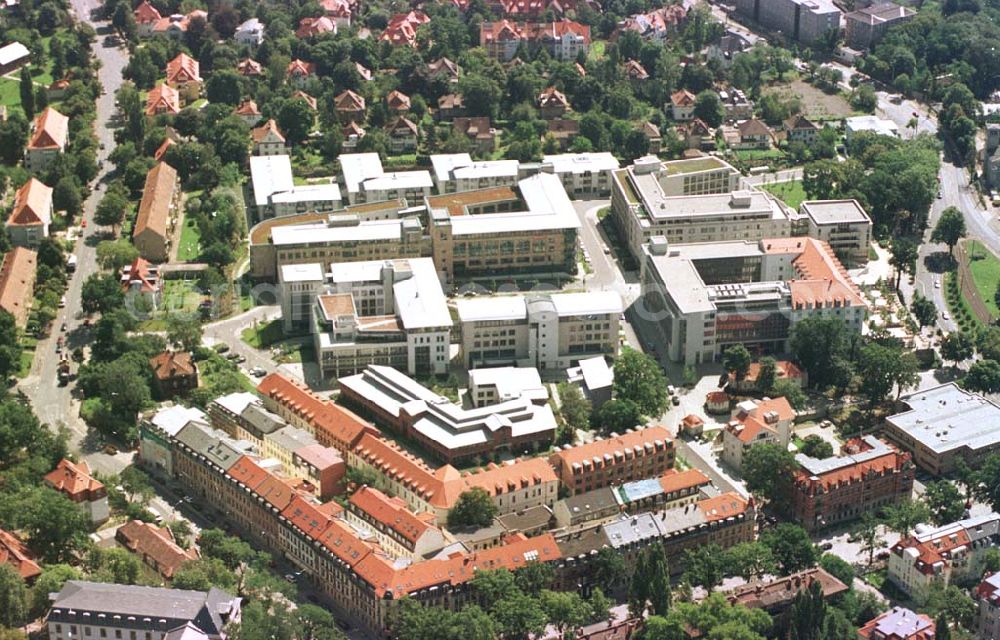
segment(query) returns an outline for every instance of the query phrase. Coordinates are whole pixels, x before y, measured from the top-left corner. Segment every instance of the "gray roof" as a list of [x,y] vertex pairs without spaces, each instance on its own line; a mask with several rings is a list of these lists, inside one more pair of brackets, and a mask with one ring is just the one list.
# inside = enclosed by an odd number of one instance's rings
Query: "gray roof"
[[245,452],[240,443],[230,440],[224,432],[216,430],[206,430],[195,423],[189,423],[177,434],[176,439],[194,451],[204,456],[225,471],[228,471]]
[[871,224],[870,218],[857,201],[853,199],[844,199],[840,200],[824,200],[803,202],[800,207],[801,212],[807,215],[818,225],[856,223]]
[[538,505],[516,513],[510,513],[497,517],[497,521],[508,531],[522,531],[531,530],[540,527],[547,527],[552,518],[552,512],[550,508],[544,505]]
[[249,426],[256,430],[260,434],[268,434],[283,428],[287,424],[282,418],[258,405],[254,404],[248,404],[240,415],[241,419]]
[[[49,618],[63,621],[74,619],[84,622],[83,613],[104,614],[109,617],[107,626],[115,626],[113,616],[133,616],[137,618],[151,618],[150,623],[154,625],[164,618],[170,626],[179,626],[190,621],[200,630],[211,636],[219,636],[231,612],[240,608],[240,599],[214,588],[207,592],[70,580],[57,594],[52,595],[52,608]],[[97,623],[96,614],[89,617]],[[130,627],[140,621],[131,621]]]
[[562,500],[571,515],[575,516],[581,513],[586,513],[601,512],[610,508],[617,508],[618,502],[613,490],[609,486],[568,497]]
[[1000,407],[981,396],[967,392],[952,382],[904,396],[901,400],[909,406],[910,410],[887,417],[887,421],[891,427],[901,430],[922,446],[938,454],[962,448],[977,451],[1000,443]]

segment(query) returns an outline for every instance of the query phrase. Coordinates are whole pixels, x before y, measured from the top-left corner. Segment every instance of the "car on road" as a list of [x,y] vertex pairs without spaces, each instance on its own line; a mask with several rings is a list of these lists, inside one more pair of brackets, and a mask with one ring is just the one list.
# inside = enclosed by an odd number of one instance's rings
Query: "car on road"
[[934,285],[935,288],[938,289],[941,287],[941,282],[939,278],[935,280]]
[[948,321],[950,320],[950,315],[946,312],[942,312],[941,317],[943,320]]
[[86,219],[82,219],[80,227],[85,229],[87,226],[87,221]]
[[237,356],[234,360],[237,364],[241,364],[246,362],[246,358],[245,356],[241,354],[237,354]]
[[296,580],[295,576],[292,574],[286,574],[284,577],[286,581],[290,583],[294,583]]
[[252,376],[257,377],[263,377],[266,375],[266,371],[260,367],[254,367],[250,372]]
[[233,352],[226,354],[225,357],[228,360],[233,361],[237,360],[240,356],[240,354]]
[[674,395],[676,396],[672,396],[671,403],[672,401],[673,406],[679,406],[680,402],[680,400],[679,396]]
[[229,351],[231,349],[227,344],[221,343],[214,346],[214,350],[219,354],[223,354]]
[[943,191],[939,190],[937,194],[937,199],[942,199],[943,197]]
[[831,542],[825,542],[821,544],[820,543],[819,548],[824,551],[828,551],[832,549],[833,547],[833,543]]

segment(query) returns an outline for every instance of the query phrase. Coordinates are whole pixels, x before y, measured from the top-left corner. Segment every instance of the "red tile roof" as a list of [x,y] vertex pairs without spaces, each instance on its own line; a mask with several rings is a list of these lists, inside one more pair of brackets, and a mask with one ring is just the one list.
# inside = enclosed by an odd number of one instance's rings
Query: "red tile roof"
[[15,247],[4,256],[0,267],[0,308],[14,316],[19,327],[23,327],[27,319],[29,308],[33,299],[33,289],[35,281],[37,262],[37,252],[23,247]]
[[118,541],[131,551],[146,557],[154,563],[157,570],[164,578],[171,579],[179,568],[189,561],[199,558],[198,550],[192,549],[185,550],[176,543],[169,529],[137,520],[133,520],[119,527],[115,536]]
[[712,522],[743,514],[750,504],[749,500],[734,492],[730,492],[715,497],[702,500],[697,503],[698,508],[702,511],[707,522]]
[[165,351],[150,359],[150,364],[153,369],[154,377],[160,380],[168,380],[180,376],[192,376],[197,374],[197,369],[193,359],[190,353],[182,351]]
[[123,291],[126,292],[134,287],[138,288],[142,293],[153,293],[157,291],[159,287],[158,276],[151,271],[149,262],[141,257],[137,257],[133,263],[123,269],[121,286]]
[[234,114],[240,116],[259,116],[261,113],[256,102],[252,98],[244,101],[234,110]]
[[814,238],[791,238],[767,239],[761,241],[767,253],[795,254],[792,264],[799,278],[789,280],[793,306],[798,309],[865,305],[860,293],[829,245]]
[[165,83],[161,83],[152,89],[147,95],[147,100],[145,112],[148,116],[163,114],[175,114],[180,112],[180,103],[179,92]]
[[366,486],[355,492],[349,500],[349,504],[366,514],[377,522],[396,532],[412,544],[416,543],[424,533],[433,528],[429,523],[418,517],[406,507],[406,503],[398,497],[391,498],[377,489]]
[[14,207],[7,223],[9,225],[33,225],[48,224],[50,220],[50,211],[52,204],[52,189],[32,176],[16,193]]
[[380,40],[392,43],[394,45],[404,44],[410,46],[416,46],[416,41],[417,29],[422,25],[430,21],[429,17],[421,11],[411,11],[405,14],[396,14],[390,20],[386,28],[380,37]]
[[136,23],[140,24],[156,22],[160,20],[162,16],[156,8],[146,0],[143,0],[133,11]]
[[300,59],[296,59],[291,61],[287,67],[286,72],[287,75],[293,77],[306,77],[315,74],[315,65],[312,63],[304,61]]
[[237,72],[244,76],[258,76],[263,75],[264,71],[262,65],[258,62],[250,58],[246,58],[237,64]]
[[173,167],[161,161],[152,168],[147,175],[133,233],[134,239],[147,230],[151,231],[166,239],[170,206],[173,200],[177,183],[177,172]]
[[675,106],[693,106],[695,102],[696,96],[686,89],[682,89],[675,92],[671,95],[671,103]]
[[7,564],[17,571],[23,580],[32,580],[41,574],[41,568],[35,561],[33,556],[25,544],[13,534],[0,528],[0,564]]
[[191,82],[200,82],[202,79],[200,75],[200,67],[199,62],[183,52],[167,63],[166,68],[166,82],[170,84],[185,84]]
[[558,107],[569,108],[569,102],[564,94],[551,86],[542,91],[538,98],[538,106],[543,108],[550,107]]
[[251,136],[254,143],[258,143],[262,141],[267,137],[272,134],[284,142],[285,138],[279,129],[274,119],[270,119],[264,124],[251,130]]
[[364,433],[378,433],[370,424],[349,410],[329,401],[321,399],[305,388],[279,373],[273,373],[263,378],[256,389],[259,394],[281,405],[310,425],[314,431],[317,439],[321,444],[338,447],[343,451],[349,451],[358,443]]
[[567,35],[574,35],[583,39],[586,44],[590,44],[591,38],[590,27],[570,20],[564,20],[547,23],[519,23],[504,19],[499,21],[483,23],[480,28],[480,44],[484,46],[489,43],[517,40],[538,41],[560,40]]
[[27,147],[29,150],[36,149],[55,149],[64,150],[67,142],[69,118],[51,107],[47,107],[43,112],[36,117],[32,136]]
[[411,103],[410,98],[405,94],[397,90],[392,90],[386,97],[386,103],[389,108],[395,110],[409,110]]
[[326,16],[321,16],[317,17],[307,17],[301,19],[298,28],[295,33],[296,37],[302,39],[310,38],[325,33],[336,33],[337,29],[336,25],[333,20]]
[[662,475],[659,479],[663,492],[668,494],[672,492],[681,491],[710,484],[711,482],[710,478],[701,471],[692,468],[684,470],[671,469]]
[[54,470],[44,477],[44,481],[51,487],[71,497],[81,496],[104,489],[104,485],[92,477],[90,468],[86,461],[75,463],[67,459],[62,459]]
[[363,97],[351,90],[346,90],[336,96],[334,100],[335,109],[339,111],[364,111],[366,108],[366,102]]
[[551,455],[549,459],[558,459],[562,466],[566,467],[596,459],[603,459],[607,456],[614,456],[615,453],[638,448],[643,449],[655,447],[657,443],[666,448],[671,448],[673,444],[673,439],[667,429],[661,426],[653,426],[628,433],[557,451]]

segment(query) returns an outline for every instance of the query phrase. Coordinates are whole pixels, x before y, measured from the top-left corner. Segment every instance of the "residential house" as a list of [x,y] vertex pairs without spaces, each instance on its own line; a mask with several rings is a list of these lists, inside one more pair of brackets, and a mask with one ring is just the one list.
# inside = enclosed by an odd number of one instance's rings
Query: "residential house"
[[[14,200],[14,207],[7,221],[6,226],[11,242],[14,246],[31,247],[37,247],[41,240],[47,236],[53,213],[52,194],[52,189],[32,176],[16,193]],[[68,212],[73,216],[77,212]]]
[[162,17],[158,10],[147,0],[142,0],[136,7],[133,12],[137,28],[137,33],[140,38],[144,38],[151,37],[154,33],[155,26],[161,21]]
[[0,564],[5,564],[11,567],[22,579],[30,584],[41,574],[42,570],[25,543],[12,533],[0,528]]
[[170,229],[173,225],[172,217],[179,197],[179,184],[176,170],[161,160],[148,173],[140,202],[136,221],[132,236],[133,242],[142,257],[153,262],[166,262],[169,257],[168,252],[170,241]]
[[311,78],[315,77],[315,65],[310,62],[306,62],[300,59],[295,59],[290,62],[286,69],[286,78],[291,85],[300,89],[304,87]]
[[317,442],[293,450],[290,464],[285,467],[286,474],[302,480],[312,489],[312,493],[321,500],[330,500],[343,493],[344,480],[347,470],[345,462],[336,448],[321,445]]
[[738,149],[760,149],[765,150],[771,147],[773,139],[773,133],[769,127],[761,120],[755,118],[741,122],[737,124],[737,129],[739,136],[739,142]]
[[578,446],[566,446],[549,456],[549,463],[570,495],[587,492],[614,484],[658,476],[673,468],[675,453],[673,440],[666,428],[655,426],[643,429],[631,430],[621,435],[612,434],[609,438]]
[[753,118],[754,105],[742,90],[732,87],[718,91],[719,97],[724,109],[726,122],[735,122]]
[[108,520],[110,515],[106,490],[104,485],[93,477],[90,467],[85,460],[75,463],[67,459],[62,459],[53,471],[44,476],[43,480],[47,486],[63,494],[87,513],[93,523],[100,524]]
[[356,122],[352,121],[342,128],[342,150],[347,153],[351,153],[355,152],[362,138],[366,135],[366,131],[359,125]]
[[762,444],[776,444],[786,448],[791,438],[791,429],[796,413],[784,397],[774,399],[766,398],[760,401],[748,400],[739,403],[733,413],[732,418],[723,431],[723,447],[722,460],[731,467],[739,472],[744,457],[749,450]]
[[687,147],[695,150],[699,149],[714,148],[715,144],[715,130],[708,126],[704,121],[699,118],[694,118],[685,124],[677,127],[677,131],[681,139],[684,140]]
[[937,637],[935,622],[927,615],[914,612],[903,607],[897,606],[864,624],[858,631],[858,639],[863,640],[933,640]]
[[678,428],[678,435],[685,435],[692,438],[700,438],[704,431],[704,420],[700,417],[694,414],[688,414],[681,422]]
[[237,63],[237,72],[244,77],[262,77],[264,74],[264,68],[259,62],[251,58],[246,58]]
[[360,76],[362,80],[366,81],[370,81],[372,79],[373,75],[370,69],[359,63],[355,62],[354,65],[355,69]]
[[388,110],[397,115],[404,115],[409,111],[411,103],[409,97],[405,94],[397,90],[393,90],[387,95],[385,99]]
[[182,40],[187,32],[190,25],[193,21],[207,22],[207,12],[202,10],[194,10],[187,14],[173,14],[169,16],[160,18],[152,27],[151,35],[155,36],[166,37],[176,41]]
[[524,46],[531,52],[544,49],[555,59],[566,61],[575,60],[581,52],[586,53],[589,49],[591,38],[590,27],[570,20],[563,20],[546,23],[520,23],[505,19],[494,22],[485,22],[480,25],[480,45],[486,49],[489,56],[502,62],[509,62],[513,60],[519,47]]
[[234,114],[238,117],[249,127],[253,127],[260,121],[262,114],[259,109],[257,103],[251,99],[246,99],[234,110]]
[[307,39],[327,33],[337,34],[337,25],[334,20],[324,15],[317,17],[306,17],[301,19],[298,27],[295,32],[296,37],[300,39]]
[[228,625],[239,623],[241,618],[241,598],[234,597],[214,587],[206,592],[71,580],[66,582],[58,592],[50,595],[52,602],[46,620],[47,640],[75,640],[79,638],[97,638],[103,633],[105,637],[140,638],[148,634],[169,640],[226,640],[228,636]]
[[154,153],[153,156],[154,161],[158,162],[162,161],[168,149],[176,144],[174,140],[168,137],[167,137]]
[[[787,380],[804,389],[807,385],[807,373],[793,362],[785,360],[776,360],[775,365],[775,382]],[[750,367],[742,379],[737,380],[734,373],[730,373],[728,379],[729,388],[736,393],[745,393],[755,390],[761,370],[761,364],[759,360],[751,363]]]
[[177,351],[167,350],[150,359],[150,364],[153,370],[154,392],[158,398],[165,399],[184,394],[198,387],[198,367],[190,353],[185,351]]
[[664,42],[677,33],[678,27],[686,21],[687,11],[683,4],[673,4],[642,14],[638,14],[627,17],[620,26],[619,32],[633,31],[639,34],[643,39]]
[[339,29],[350,28],[351,22],[353,12],[350,0],[321,0],[320,4],[326,16],[333,19]]
[[251,131],[252,144],[252,155],[258,156],[287,155],[290,151],[285,139],[278,127],[274,119],[269,119],[267,122]]
[[151,117],[161,115],[175,115],[180,112],[181,108],[180,95],[176,89],[164,83],[161,83],[148,92],[145,112],[147,116]]
[[158,268],[140,256],[135,259],[130,265],[126,265],[122,270],[121,279],[121,289],[125,296],[133,299],[130,303],[134,303],[135,297],[143,297],[152,309],[156,309],[160,305],[162,286]]
[[694,110],[696,99],[696,95],[685,89],[681,89],[671,95],[671,112],[673,120],[679,122],[686,122],[694,119]]
[[17,327],[22,330],[26,327],[32,302],[34,298],[34,286],[36,277],[37,255],[35,251],[22,247],[16,247],[4,254],[0,270],[0,309],[9,313],[13,316]]
[[403,45],[415,47],[417,43],[417,31],[419,27],[429,22],[431,18],[421,11],[411,11],[404,14],[397,14],[392,16],[386,28],[380,36],[380,40],[396,46]]
[[801,114],[796,114],[784,121],[783,126],[786,133],[786,138],[789,143],[798,142],[808,145],[814,144],[818,138],[820,127]]
[[387,125],[385,129],[389,139],[389,152],[392,154],[402,154],[415,152],[418,144],[419,130],[416,124],[407,118],[402,116],[398,116]]
[[561,151],[567,151],[575,138],[579,135],[579,120],[560,118],[554,118],[547,121],[547,129],[546,136],[552,136],[558,143]]
[[182,53],[167,63],[165,84],[177,89],[183,105],[197,99],[201,92],[202,79],[200,75],[200,63],[186,54]]
[[453,128],[456,133],[466,136],[470,141],[475,152],[486,154],[491,152],[495,149],[496,135],[496,129],[491,126],[490,117],[458,117],[453,120]]
[[457,117],[465,116],[466,112],[462,96],[457,94],[448,94],[438,98],[438,109],[435,115],[437,120],[451,120]]
[[537,102],[542,118],[547,119],[559,118],[571,109],[570,104],[565,95],[554,87],[550,86],[543,91],[538,97]]
[[793,605],[800,594],[805,594],[810,592],[814,584],[818,584],[820,594],[825,601],[848,592],[849,587],[821,567],[812,567],[786,576],[763,580],[752,581],[727,591],[725,594],[730,604],[755,609],[762,609],[772,616],[781,615]]
[[51,107],[47,107],[35,118],[32,129],[32,133],[25,151],[25,168],[32,172],[37,173],[44,171],[65,150],[68,139],[68,117]]
[[137,520],[131,520],[118,528],[115,533],[115,539],[123,546],[140,557],[142,561],[167,580],[172,579],[178,570],[189,561],[198,559],[200,555],[195,548],[184,549],[176,541],[169,527],[163,527]]
[[705,58],[716,62],[724,68],[730,67],[735,56],[749,49],[752,45],[744,35],[733,31],[728,31],[720,38],[719,42],[708,45],[705,50]]
[[66,97],[70,84],[70,77],[65,77],[54,81],[46,88],[46,95],[50,103],[64,99]]
[[20,68],[29,62],[31,54],[28,48],[21,43],[16,41],[0,47],[0,75],[6,75]]
[[624,66],[624,76],[631,82],[635,84],[643,82],[649,79],[649,74],[640,62],[633,60],[627,60]]
[[646,120],[641,126],[641,130],[648,143],[648,154],[659,154],[662,149],[662,137],[660,129],[657,125]]
[[427,64],[423,72],[425,77],[430,81],[436,81],[451,84],[457,83],[460,77],[461,69],[455,62],[446,57],[441,57]]
[[238,26],[234,35],[237,44],[252,47],[257,47],[264,41],[265,28],[264,24],[257,18],[252,18],[245,21]]
[[315,98],[301,90],[297,90],[291,94],[291,99],[300,99],[306,102],[312,111],[317,111],[317,101]]
[[362,122],[365,120],[366,108],[366,102],[363,97],[351,90],[345,90],[336,96],[334,100],[334,107],[339,119],[344,123],[357,122]]

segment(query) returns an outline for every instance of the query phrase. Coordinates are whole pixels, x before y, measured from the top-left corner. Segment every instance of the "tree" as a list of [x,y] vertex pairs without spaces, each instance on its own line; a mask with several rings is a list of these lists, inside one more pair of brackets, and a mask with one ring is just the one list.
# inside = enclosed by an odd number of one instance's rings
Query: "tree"
[[540,595],[539,602],[549,622],[555,626],[560,636],[564,637],[567,631],[575,629],[586,623],[590,616],[590,606],[575,592],[560,592],[543,590]]
[[951,630],[947,611],[946,610],[939,613],[935,620],[935,631],[934,636],[935,640],[951,640]]
[[74,176],[62,176],[53,189],[53,206],[58,211],[64,211],[68,219],[73,220],[81,209],[80,188]]
[[728,347],[725,351],[723,357],[723,363],[726,370],[733,373],[737,382],[742,381],[746,376],[749,371],[752,361],[752,357],[748,350],[742,344],[739,344]]
[[915,293],[910,309],[917,321],[920,327],[935,325],[938,313],[935,303],[931,300],[923,296],[919,293]]
[[931,513],[927,505],[921,502],[910,499],[906,499],[885,508],[885,521],[888,528],[902,537],[907,537],[917,524],[924,523],[930,519]]
[[638,405],[631,400],[613,399],[604,403],[593,415],[591,421],[594,427],[599,429],[604,433],[616,432],[620,433],[625,430],[636,426],[642,421],[642,415]]
[[668,399],[666,390],[667,384],[663,371],[658,363],[648,355],[632,349],[625,349],[615,364],[613,389],[614,397],[621,400],[630,400],[636,404],[644,416],[659,417],[667,407]]
[[107,240],[101,241],[97,246],[96,251],[98,263],[105,269],[118,273],[126,266],[131,264],[139,255],[138,249],[129,241],[125,239],[113,240],[115,241]]
[[722,123],[725,117],[725,109],[719,96],[714,90],[707,89],[697,94],[694,110],[694,115],[702,120],[709,126],[713,128],[719,127]]
[[226,104],[234,106],[239,105],[242,95],[242,81],[240,76],[235,70],[214,70],[206,84],[206,94],[209,101],[214,104]]
[[968,333],[960,331],[956,331],[947,334],[943,339],[941,343],[941,356],[946,360],[952,361],[957,368],[958,363],[972,357],[974,353],[975,344],[973,339]]
[[774,389],[777,378],[777,364],[773,357],[768,356],[761,359],[759,363],[759,369],[756,382],[756,388],[759,393],[764,394],[768,394]]
[[181,348],[185,351],[192,353],[201,345],[203,332],[201,323],[195,316],[181,313],[172,313],[167,318],[167,341],[176,348]]
[[599,586],[604,592],[613,593],[623,585],[628,573],[624,558],[620,552],[611,547],[605,546],[600,549],[591,564],[591,576],[595,585]]
[[939,581],[934,581],[928,590],[924,607],[924,611],[933,617],[937,617],[943,613],[950,620],[965,628],[970,628],[974,621],[977,608],[975,601],[962,589],[952,583],[946,587]]
[[807,436],[803,441],[803,445],[800,449],[800,452],[808,456],[819,459],[830,458],[833,454],[833,449],[832,445],[817,434],[812,434]]
[[986,359],[974,362],[962,382],[962,384],[967,390],[977,392],[988,394],[1000,391],[1000,363],[991,359]]
[[881,533],[879,523],[871,513],[865,513],[862,517],[861,522],[855,533],[861,543],[861,551],[868,553],[868,561],[869,567],[873,562],[875,552],[885,545],[885,541]]
[[491,609],[491,616],[496,623],[503,637],[515,640],[527,640],[543,632],[547,622],[545,614],[538,599],[516,591],[514,594],[495,603]]
[[579,387],[570,383],[561,383],[557,386],[560,402],[560,414],[567,426],[575,430],[588,429],[591,411],[591,404],[583,395]]
[[79,579],[81,575],[79,570],[67,564],[55,564],[44,567],[41,574],[37,578],[31,589],[29,617],[36,619],[44,615],[51,605],[49,594],[59,592],[66,581]]
[[0,162],[6,165],[15,165],[23,158],[25,145],[29,131],[29,124],[25,117],[18,110],[8,114],[6,122],[0,122]]
[[953,255],[954,246],[966,235],[966,227],[963,215],[960,210],[952,206],[944,210],[935,227],[932,233],[931,241],[945,243],[949,249],[949,254]]
[[860,350],[857,367],[861,382],[861,394],[867,398],[870,411],[874,410],[875,406],[886,399],[896,387],[898,395],[904,390],[915,386],[919,381],[918,373],[919,365],[914,354],[903,349],[900,344],[884,344],[873,342],[863,346]]
[[745,542],[736,545],[726,550],[724,563],[728,568],[728,572],[741,577],[748,581],[752,581],[760,578],[764,575],[774,572],[777,566],[771,549],[759,542]]
[[47,486],[23,489],[2,503],[2,519],[8,528],[20,529],[27,534],[29,547],[46,562],[64,562],[72,559],[75,553],[86,546],[91,525],[88,516],[66,497]]
[[302,98],[295,98],[284,103],[278,114],[277,123],[287,140],[293,144],[299,144],[307,138],[314,125],[314,112],[308,103]]
[[127,498],[131,502],[137,502],[143,505],[147,505],[155,494],[149,476],[139,468],[131,464],[123,470],[119,475],[119,482]]
[[775,504],[781,504],[782,498],[786,496],[792,474],[797,467],[794,457],[785,447],[775,444],[764,443],[754,446],[744,454],[741,467],[741,472],[749,491]]
[[805,393],[796,381],[789,379],[781,379],[775,383],[769,393],[774,397],[784,397],[795,410],[799,411],[805,409],[807,398]]
[[830,553],[826,553],[821,556],[819,562],[820,566],[826,571],[848,586],[852,585],[855,574],[854,570],[851,564],[839,556]]
[[760,537],[760,541],[771,550],[782,574],[787,575],[814,565],[816,561],[817,551],[807,533],[801,526],[790,523],[782,523],[777,526],[764,532]]
[[35,97],[34,84],[29,67],[26,66],[21,68],[20,75],[19,91],[22,108],[28,118],[33,118],[35,114]]
[[470,526],[484,527],[489,526],[498,513],[498,508],[488,493],[480,487],[475,487],[460,494],[455,504],[449,512],[448,517],[448,524],[455,527]]
[[21,347],[18,338],[18,329],[14,316],[4,309],[0,309],[0,380],[5,381],[13,374],[20,369]]
[[83,310],[88,313],[100,312],[104,314],[114,309],[121,308],[124,302],[124,298],[118,278],[111,274],[95,274],[90,275],[83,285],[81,296]]
[[823,588],[819,581],[813,581],[807,589],[799,591],[795,597],[788,615],[790,632],[788,637],[800,640],[821,640],[821,635],[826,614],[826,603],[824,599]]
[[962,494],[954,484],[946,479],[926,482],[923,498],[929,510],[933,523],[939,527],[962,519],[965,512],[965,500]]
[[111,226],[116,234],[125,217],[125,213],[129,206],[128,192],[121,183],[114,183],[109,187],[99,203],[95,211],[94,221],[98,224],[106,226]]
[[693,586],[700,586],[710,591],[714,587],[721,583],[725,575],[725,555],[717,544],[702,545],[692,549],[685,550],[684,559],[685,570],[682,576],[682,580]]
[[848,348],[848,340],[847,331],[841,319],[825,316],[810,316],[795,325],[791,336],[791,348],[797,360],[808,372],[810,385],[821,390],[832,385],[839,385],[844,382],[839,379],[838,368],[831,365],[844,358]]
[[555,577],[554,570],[551,565],[542,562],[534,561],[530,561],[514,573],[514,581],[518,588],[525,593],[532,596],[537,596],[545,589],[551,587]]
[[0,564],[0,626],[13,628],[22,626],[27,623],[28,607],[28,594],[24,579],[11,564]]
[[658,543],[647,547],[643,552],[633,573],[629,596],[630,606],[638,616],[648,609],[652,615],[666,615],[670,608],[672,596],[668,563],[663,545]]

